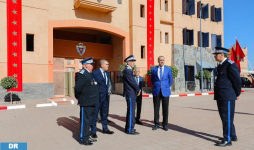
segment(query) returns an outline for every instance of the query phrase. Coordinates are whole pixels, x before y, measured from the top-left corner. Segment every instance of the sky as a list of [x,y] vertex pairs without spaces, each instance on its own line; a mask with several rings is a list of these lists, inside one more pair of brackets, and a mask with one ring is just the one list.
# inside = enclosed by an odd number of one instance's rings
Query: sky
[[[224,4],[223,8],[224,10],[224,47],[226,48],[230,48],[232,44],[233,45],[234,45],[236,41],[236,36],[242,48],[248,47],[248,59],[251,64],[251,65],[254,70],[254,10],[253,12],[254,6],[254,0],[223,0]],[[249,69],[251,69],[250,66]]]

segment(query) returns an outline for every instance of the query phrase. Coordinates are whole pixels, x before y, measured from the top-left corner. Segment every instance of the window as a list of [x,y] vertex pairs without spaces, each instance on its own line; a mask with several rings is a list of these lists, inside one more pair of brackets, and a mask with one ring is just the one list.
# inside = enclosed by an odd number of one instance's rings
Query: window
[[186,28],[184,28],[183,31],[183,44],[186,45],[193,45],[194,43],[194,31],[193,30],[189,30]]
[[185,81],[195,81],[194,72],[194,66],[190,66],[186,65],[184,66],[185,76]]
[[165,9],[164,9],[167,13],[168,11],[168,0],[165,0]]
[[212,41],[211,45],[212,43],[211,48],[214,49],[216,47],[221,47],[222,45],[222,40],[221,35],[211,34],[211,43]]
[[145,46],[141,46],[141,59],[145,59]]
[[122,4],[122,0],[117,0],[118,2],[118,4]]
[[144,18],[145,16],[145,6],[144,5],[140,5],[140,17]]
[[182,0],[182,8],[183,14],[190,15],[194,15],[195,13],[195,0]]
[[34,49],[34,35],[32,34],[26,34],[26,51],[32,51],[33,53]]
[[168,37],[168,33],[166,31],[165,36],[165,43],[168,44],[169,42]]
[[[209,10],[209,4],[203,5],[205,4],[203,4],[199,1],[197,4],[197,16],[199,19],[201,15],[202,20],[203,19],[209,18],[209,13],[208,8]],[[200,16],[200,2],[201,4],[202,9],[202,13]]]
[[160,30],[160,43],[162,43],[162,32]]
[[[209,47],[209,32],[206,33],[202,32],[202,47]],[[201,41],[200,34],[200,30],[198,33],[198,46],[201,47]]]
[[215,22],[219,22],[223,20],[222,19],[221,8],[215,8],[214,4],[212,7],[211,5],[211,21]]

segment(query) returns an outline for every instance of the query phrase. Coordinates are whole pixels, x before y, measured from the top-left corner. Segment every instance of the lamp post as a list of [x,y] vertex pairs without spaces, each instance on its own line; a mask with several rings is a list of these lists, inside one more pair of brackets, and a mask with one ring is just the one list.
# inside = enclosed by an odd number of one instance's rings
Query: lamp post
[[203,93],[203,71],[202,56],[202,45],[203,47],[202,40],[202,29],[201,25],[202,25],[201,21],[202,15],[202,9],[201,0],[200,1],[200,55],[201,69],[201,93]]

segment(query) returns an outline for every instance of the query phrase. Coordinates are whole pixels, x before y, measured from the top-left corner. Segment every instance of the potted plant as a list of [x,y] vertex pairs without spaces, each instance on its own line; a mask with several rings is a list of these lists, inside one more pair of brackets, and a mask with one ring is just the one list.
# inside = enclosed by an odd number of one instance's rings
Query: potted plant
[[[207,70],[203,70],[203,77],[204,81],[202,82],[207,82],[207,84],[210,84],[211,74],[211,72]],[[197,75],[194,77],[200,81],[200,88],[201,86],[201,71],[199,71]]]
[[[17,78],[15,78],[11,76],[7,76],[9,77],[5,77],[1,79],[0,84],[3,88],[3,89],[7,90],[7,91],[12,89],[16,87],[17,87],[18,83],[16,79]],[[12,93],[11,91],[10,96],[11,103],[13,103],[12,98]]]

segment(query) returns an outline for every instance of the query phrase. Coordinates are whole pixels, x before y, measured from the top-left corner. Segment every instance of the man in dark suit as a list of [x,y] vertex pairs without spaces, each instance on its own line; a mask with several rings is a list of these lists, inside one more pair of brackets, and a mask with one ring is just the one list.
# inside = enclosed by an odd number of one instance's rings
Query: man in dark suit
[[136,61],[133,55],[131,55],[125,59],[124,62],[128,64],[127,65],[124,70],[123,73],[124,92],[123,95],[126,98],[127,106],[126,123],[125,128],[125,132],[126,134],[135,135],[140,134],[134,129],[135,123],[135,110],[136,96],[139,96],[141,91],[140,90],[138,85],[134,78],[133,72],[132,68],[134,67]]
[[232,61],[227,59],[227,54],[229,50],[221,47],[217,47],[216,46],[214,54],[213,52],[215,58],[219,63],[217,70],[216,77],[215,75],[214,94],[214,98],[217,102],[217,105],[220,117],[222,121],[223,129],[223,137],[219,143],[218,143],[214,145],[223,147],[227,146],[231,146],[232,144],[231,140],[232,141],[237,141],[237,135],[236,137],[235,127],[233,122],[234,118],[235,106],[235,100],[238,100],[241,93],[241,81],[239,69],[237,65]]
[[109,65],[108,61],[103,59],[104,60],[100,60],[100,68],[92,72],[94,73],[92,73],[95,80],[98,84],[100,96],[99,104],[98,102],[95,107],[95,112],[93,118],[91,127],[91,131],[92,135],[91,136],[92,138],[96,138],[98,137],[96,133],[96,124],[98,116],[99,110],[101,115],[101,119],[100,121],[102,125],[104,135],[105,134],[113,134],[114,132],[109,130],[108,127],[108,119],[109,101],[109,91],[110,79],[108,71]]
[[154,124],[153,130],[157,130],[159,127],[159,118],[160,102],[162,101],[163,118],[163,122],[162,124],[163,130],[168,131],[168,112],[169,102],[169,98],[171,94],[171,90],[170,88],[172,84],[173,80],[172,72],[170,68],[164,65],[165,60],[164,56],[160,56],[159,55],[158,60],[159,65],[155,67],[152,68],[151,75],[151,81],[153,85],[152,92],[153,96],[154,110]]
[[140,92],[141,90],[139,97],[138,95],[136,99],[137,109],[136,120],[136,124],[142,125],[142,122],[140,120],[141,113],[142,103],[142,89],[144,81],[143,77],[139,76],[140,72],[140,69],[137,67],[136,67],[134,72],[135,78],[136,81],[139,86]]
[[94,64],[92,56],[88,58],[84,59],[81,61],[83,69],[78,73],[77,74],[76,79],[76,83],[74,88],[75,90],[75,96],[78,101],[78,105],[80,105],[80,144],[88,145],[92,145],[96,140],[89,138],[89,129],[91,125],[91,121],[93,116],[93,112],[95,108],[96,103],[100,102],[99,101],[99,90],[97,84],[97,83],[93,78],[92,74],[93,66],[93,62]]

